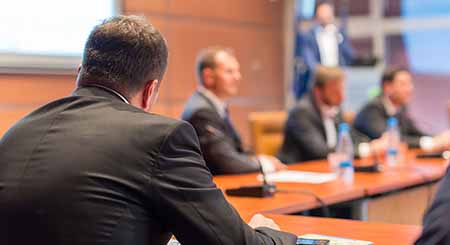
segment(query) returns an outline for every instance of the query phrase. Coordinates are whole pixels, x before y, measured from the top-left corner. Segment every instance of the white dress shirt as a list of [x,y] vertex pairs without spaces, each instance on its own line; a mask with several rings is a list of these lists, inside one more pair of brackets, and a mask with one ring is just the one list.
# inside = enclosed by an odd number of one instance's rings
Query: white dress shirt
[[339,111],[339,107],[331,107],[323,105],[320,108],[322,116],[324,129],[325,129],[326,138],[327,146],[330,148],[335,148],[335,147],[337,143],[337,131],[335,123],[335,118]]
[[340,41],[340,34],[336,26],[332,24],[330,24],[324,27],[319,27],[316,33],[316,38],[318,45],[320,55],[321,63],[322,65],[327,66],[334,67],[339,66],[339,48],[338,46]]

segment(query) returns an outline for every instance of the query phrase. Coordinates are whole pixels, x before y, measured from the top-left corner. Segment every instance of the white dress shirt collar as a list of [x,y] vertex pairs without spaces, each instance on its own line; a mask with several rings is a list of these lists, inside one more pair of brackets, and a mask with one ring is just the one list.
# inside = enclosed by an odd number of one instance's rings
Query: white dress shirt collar
[[227,104],[224,102],[212,92],[204,87],[202,86],[201,85],[198,89],[198,92],[202,94],[209,99],[212,103],[216,110],[222,118],[225,118],[226,116],[226,112]]

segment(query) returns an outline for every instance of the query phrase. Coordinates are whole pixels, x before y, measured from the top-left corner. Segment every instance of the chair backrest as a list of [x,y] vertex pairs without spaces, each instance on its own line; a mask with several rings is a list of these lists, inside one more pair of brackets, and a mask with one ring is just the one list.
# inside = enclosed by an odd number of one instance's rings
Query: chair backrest
[[249,118],[253,148],[256,154],[276,155],[283,141],[284,127],[285,121],[287,117],[287,113],[284,111],[268,111],[266,112],[254,112],[250,113]]

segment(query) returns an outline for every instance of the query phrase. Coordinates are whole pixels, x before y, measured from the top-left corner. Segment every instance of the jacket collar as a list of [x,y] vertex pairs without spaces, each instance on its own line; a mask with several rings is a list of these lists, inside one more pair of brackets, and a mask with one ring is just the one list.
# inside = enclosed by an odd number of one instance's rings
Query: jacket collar
[[198,93],[202,95],[204,98],[208,100],[208,101],[218,113],[222,118],[226,117],[227,104],[224,102],[214,94],[214,93],[207,89],[203,87],[199,87],[198,89]]
[[116,100],[121,101],[127,104],[131,104],[129,102],[123,95],[116,91],[110,88],[106,87],[102,85],[94,84],[90,84],[88,85],[84,85],[76,88],[76,89],[73,93],[73,95],[84,96],[103,97],[110,98]]

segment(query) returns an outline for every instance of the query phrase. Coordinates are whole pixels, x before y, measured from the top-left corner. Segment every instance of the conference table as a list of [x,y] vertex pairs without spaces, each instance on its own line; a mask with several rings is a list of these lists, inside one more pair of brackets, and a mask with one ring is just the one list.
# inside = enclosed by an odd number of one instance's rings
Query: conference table
[[[324,205],[332,205],[349,202],[358,203],[359,220],[397,224],[420,225],[424,212],[431,202],[438,182],[444,175],[448,164],[446,160],[440,158],[416,159],[417,151],[408,151],[402,164],[394,167],[385,167],[383,171],[376,173],[355,173],[353,183],[347,183],[340,179],[320,184],[296,183],[277,183],[277,193],[272,197],[264,198],[236,197],[226,196],[227,200],[242,214],[262,213],[267,214],[295,214],[320,207]],[[223,190],[248,185],[262,184],[255,173],[251,174],[215,176],[214,180],[218,187]],[[321,160],[289,165],[288,170],[323,172],[332,172],[327,160]],[[370,160],[355,160],[355,165],[366,164]]]
[[[412,245],[421,232],[421,227],[414,225],[390,224],[371,222],[365,222],[352,220],[325,218],[311,217],[288,215],[280,215],[268,214],[266,216],[272,219],[280,226],[281,230],[293,233],[300,236],[306,234],[316,234],[360,240],[369,241],[376,245]],[[247,221],[249,220],[251,215],[244,213],[243,218]]]
[[[261,213],[275,220],[281,229],[299,235],[310,233],[343,237],[371,241],[375,244],[412,244],[420,233],[423,214],[431,202],[438,185],[438,181],[444,176],[449,162],[441,158],[415,158],[419,151],[408,151],[402,163],[394,167],[384,167],[383,171],[375,173],[355,173],[353,183],[348,183],[338,178],[334,180],[320,184],[298,183],[276,183],[277,191],[273,197],[260,198],[246,197],[234,197],[225,195],[227,199],[247,221],[254,213]],[[290,215],[322,207],[324,205],[338,205],[343,203],[357,203],[360,221],[356,220],[311,217],[296,215]],[[214,176],[214,181],[222,190],[244,186],[262,184],[257,172],[250,174]],[[333,172],[326,160],[319,160],[289,165],[287,170],[306,171],[325,173]],[[355,160],[355,165],[366,165],[372,162],[371,158],[370,159]]]

